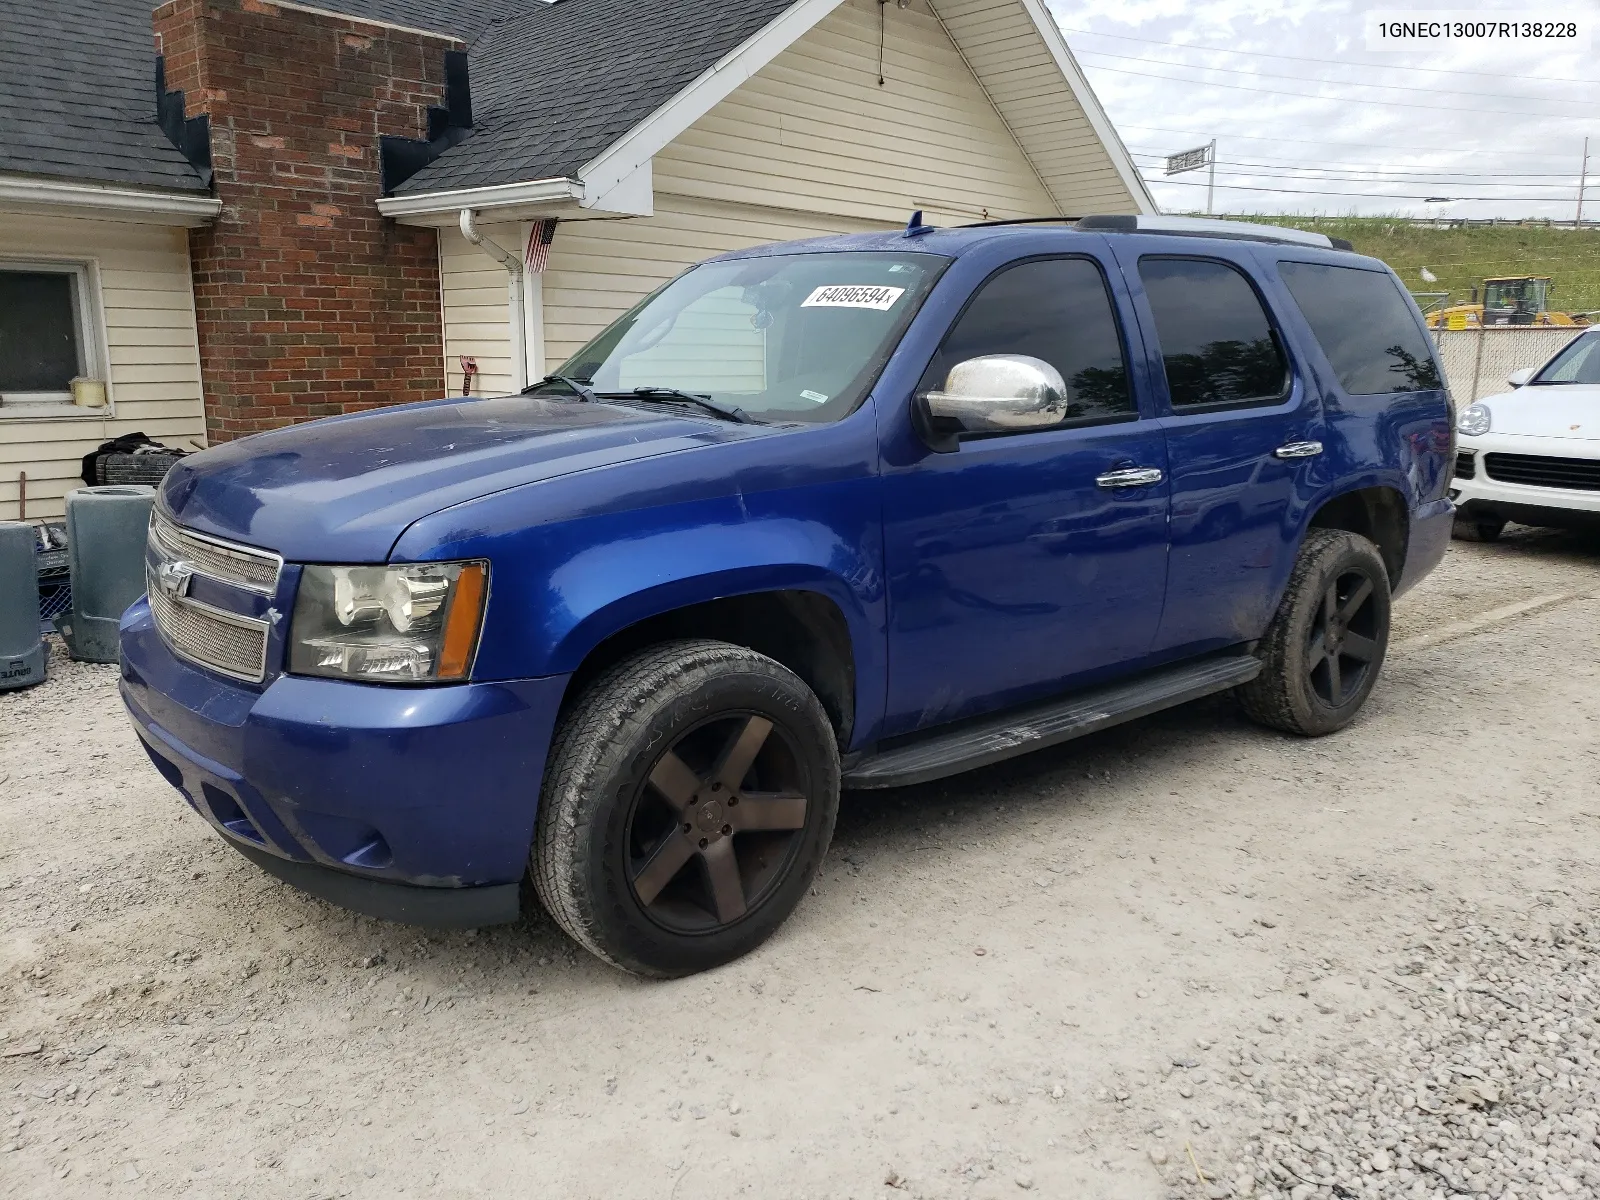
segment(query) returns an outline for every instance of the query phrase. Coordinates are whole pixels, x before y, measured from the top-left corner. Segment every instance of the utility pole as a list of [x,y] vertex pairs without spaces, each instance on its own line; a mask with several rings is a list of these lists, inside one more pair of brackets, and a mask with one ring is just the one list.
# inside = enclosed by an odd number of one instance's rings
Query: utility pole
[[[1213,214],[1213,199],[1215,176],[1216,154],[1216,139],[1212,139],[1209,145],[1209,167],[1206,212],[1208,216]],[[1580,218],[1581,216],[1581,188],[1580,190]],[[1587,153],[1587,139],[1585,145],[1585,156]]]
[[1583,147],[1583,154],[1575,220],[1575,228],[1581,228],[1584,197],[1586,188],[1586,182],[1589,138],[1585,137]]

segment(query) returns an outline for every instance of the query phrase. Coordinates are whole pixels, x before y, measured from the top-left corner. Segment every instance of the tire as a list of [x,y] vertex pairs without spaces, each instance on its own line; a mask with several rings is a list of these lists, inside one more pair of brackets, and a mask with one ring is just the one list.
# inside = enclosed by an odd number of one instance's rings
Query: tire
[[683,976],[728,962],[759,946],[793,911],[820,869],[836,820],[841,780],[835,735],[819,700],[799,678],[778,662],[743,647],[707,640],[684,640],[653,646],[607,669],[585,688],[558,725],[545,773],[530,870],[542,904],[561,927],[586,949],[623,970],[657,979]]
[[[1344,728],[1355,717],[1376,683],[1386,651],[1390,631],[1391,597],[1387,569],[1375,545],[1360,535],[1340,530],[1312,529],[1306,535],[1280,605],[1255,653],[1264,662],[1260,675],[1237,690],[1246,714],[1262,725],[1305,736],[1322,736]],[[1327,653],[1329,612],[1335,614],[1334,654]]]
[[1474,542],[1493,542],[1499,539],[1507,523],[1504,519],[1456,515],[1452,528],[1452,536],[1458,540]]

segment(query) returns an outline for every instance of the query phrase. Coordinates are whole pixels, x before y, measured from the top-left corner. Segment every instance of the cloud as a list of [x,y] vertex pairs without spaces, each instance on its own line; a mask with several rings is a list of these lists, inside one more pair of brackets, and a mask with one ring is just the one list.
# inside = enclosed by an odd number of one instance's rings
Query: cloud
[[[1429,51],[1368,51],[1364,22],[1371,5],[1269,0],[1132,0],[1107,7],[1078,0],[1048,0],[1069,44],[1165,211],[1200,211],[1206,200],[1204,170],[1167,180],[1160,157],[1217,138],[1216,211],[1573,218],[1583,137],[1591,137],[1589,215],[1600,218],[1600,70],[1589,52],[1552,50],[1549,41],[1487,44],[1452,42]],[[1600,19],[1595,0],[1586,0],[1547,12],[1474,4],[1469,0],[1401,0],[1394,8],[1464,11],[1508,19]]]

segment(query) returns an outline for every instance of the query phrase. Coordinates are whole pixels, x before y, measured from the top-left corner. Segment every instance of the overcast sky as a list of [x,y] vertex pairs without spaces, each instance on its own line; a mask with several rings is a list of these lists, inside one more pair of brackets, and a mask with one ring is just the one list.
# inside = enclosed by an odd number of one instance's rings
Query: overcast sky
[[[1573,218],[1583,137],[1590,136],[1590,181],[1584,217],[1600,219],[1600,35],[1590,51],[1552,52],[1549,43],[1485,46],[1454,43],[1427,51],[1386,52],[1367,49],[1364,22],[1368,10],[1390,9],[1356,0],[1119,0],[1112,4],[1048,0],[1078,60],[1165,211],[1199,211],[1205,206],[1205,170],[1165,179],[1158,157],[1217,139],[1216,211]],[[1486,17],[1600,18],[1600,0],[1566,0],[1560,5],[1491,6],[1466,0],[1399,0],[1393,9],[1471,10]]]

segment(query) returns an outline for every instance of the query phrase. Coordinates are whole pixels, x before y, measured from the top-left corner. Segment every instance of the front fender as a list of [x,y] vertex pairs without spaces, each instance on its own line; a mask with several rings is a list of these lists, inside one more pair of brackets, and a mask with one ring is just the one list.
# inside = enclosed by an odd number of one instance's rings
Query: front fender
[[708,538],[685,531],[662,534],[642,541],[595,547],[576,556],[559,571],[551,584],[564,598],[566,611],[575,618],[549,650],[552,673],[574,672],[592,650],[609,637],[639,622],[710,600],[774,591],[810,591],[826,597],[842,612],[849,630],[857,675],[883,674],[886,669],[869,610],[882,605],[878,580],[844,578],[827,563],[828,556],[811,552],[827,548],[825,530],[799,528],[799,522],[776,521],[762,525],[741,527],[736,537]]
[[582,472],[448,510],[413,526],[400,541],[395,558],[414,561],[483,557],[491,561],[491,588],[473,680],[518,679],[571,673],[605,639],[643,620],[706,601],[776,590],[805,590],[827,597],[845,618],[854,659],[856,732],[865,735],[881,721],[887,672],[881,512],[870,410],[832,426],[703,452],[666,456],[603,472]]

